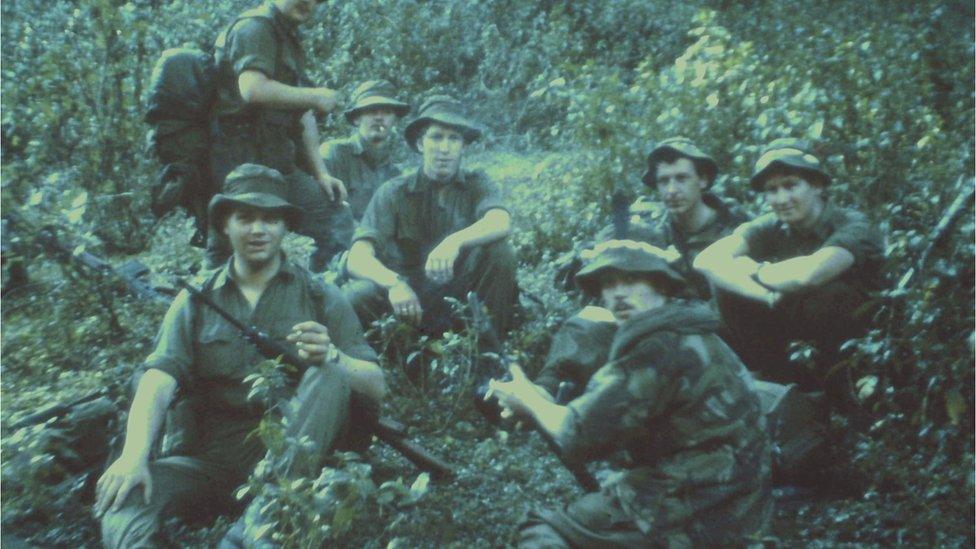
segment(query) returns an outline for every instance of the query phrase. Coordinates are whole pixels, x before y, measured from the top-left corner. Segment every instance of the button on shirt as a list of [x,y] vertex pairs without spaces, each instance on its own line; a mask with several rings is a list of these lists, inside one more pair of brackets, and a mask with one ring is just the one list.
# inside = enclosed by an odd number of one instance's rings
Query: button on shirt
[[481,171],[462,171],[449,181],[432,181],[419,170],[395,178],[383,184],[374,195],[352,239],[372,241],[378,258],[389,268],[402,274],[421,271],[431,250],[449,235],[473,224],[492,209],[509,210],[504,204],[498,187]]
[[321,152],[326,169],[333,176],[343,181],[348,191],[348,201],[355,219],[361,219],[373,195],[383,183],[401,174],[401,170],[396,162],[400,150],[392,144],[400,142],[391,138],[387,146],[379,149],[370,149],[365,146],[358,131],[346,138],[331,140],[322,145]]

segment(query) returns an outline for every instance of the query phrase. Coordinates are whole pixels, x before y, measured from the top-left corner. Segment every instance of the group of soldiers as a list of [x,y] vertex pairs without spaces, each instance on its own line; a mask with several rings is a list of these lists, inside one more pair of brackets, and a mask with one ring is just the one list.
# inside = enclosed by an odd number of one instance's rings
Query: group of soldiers
[[[649,154],[643,181],[664,207],[662,216],[634,215],[626,241],[601,231],[575,277],[577,287],[594,301],[560,327],[544,367],[534,383],[514,364],[508,378],[491,380],[485,399],[496,399],[504,416],[527,417],[555,440],[565,461],[580,463],[623,454],[599,489],[561,510],[533,512],[520,527],[519,545],[529,547],[619,547],[669,545],[740,545],[758,543],[768,531],[771,508],[771,442],[757,378],[829,393],[846,405],[844,384],[819,370],[800,370],[788,360],[789,342],[798,339],[812,341],[828,360],[836,359],[840,342],[862,332],[867,294],[877,284],[883,249],[881,237],[862,215],[829,201],[830,176],[806,144],[793,140],[775,140],[757,161],[750,186],[765,197],[773,212],[748,222],[741,209],[709,192],[719,170],[714,160],[689,139],[662,140]],[[350,137],[319,144],[314,112],[333,112],[339,100],[334,90],[310,86],[297,26],[315,12],[314,0],[271,0],[235,21],[216,43],[220,84],[213,149],[213,173],[221,188],[209,201],[208,259],[215,269],[204,277],[202,292],[234,316],[291,345],[310,366],[282,405],[287,436],[310,443],[313,461],[286,452],[271,464],[281,477],[315,475],[327,455],[357,432],[353,401],[378,404],[389,389],[362,330],[388,313],[431,332],[444,331],[452,320],[446,298],[474,294],[489,312],[491,329],[501,340],[511,328],[517,301],[516,258],[510,242],[511,214],[497,185],[482,172],[462,168],[463,153],[482,133],[456,99],[438,94],[425,100],[403,132],[404,144],[421,158],[417,171],[400,172],[403,153],[392,129],[411,109],[385,80],[361,84],[344,114],[354,129]],[[249,398],[245,379],[264,358],[216,313],[182,291],[166,313],[154,350],[144,363],[128,415],[124,448],[98,481],[95,508],[107,547],[164,546],[164,518],[229,507],[235,487],[243,483],[267,450],[252,435],[266,409]],[[150,456],[170,407],[180,400],[191,403],[193,431],[179,453],[156,459]],[[220,543],[222,547],[269,546],[252,528],[268,503],[259,493]],[[285,257],[280,245],[290,230],[312,237],[316,247],[308,269]],[[347,248],[342,289],[315,275]]]

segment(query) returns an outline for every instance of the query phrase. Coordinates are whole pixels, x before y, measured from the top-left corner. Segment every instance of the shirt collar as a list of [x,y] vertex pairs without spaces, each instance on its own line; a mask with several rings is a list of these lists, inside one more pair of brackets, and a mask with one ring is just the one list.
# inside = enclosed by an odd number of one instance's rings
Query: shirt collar
[[810,228],[798,229],[793,228],[785,222],[780,222],[780,226],[788,233],[798,235],[809,235],[822,240],[827,238],[831,233],[837,209],[833,202],[826,200],[823,208],[816,222]]
[[[236,274],[233,267],[233,254],[220,269],[213,285],[215,289],[220,289],[225,287],[232,282],[236,282]],[[287,259],[287,257],[283,251],[281,254],[281,265],[278,271],[272,279],[280,277],[284,280],[289,280],[295,277],[297,273],[297,265]]]
[[453,177],[449,180],[445,181],[435,181],[431,179],[424,174],[422,165],[417,170],[414,176],[412,176],[406,187],[409,192],[417,192],[426,188],[433,188],[446,186],[454,184],[463,184],[464,180],[460,175],[460,171]]

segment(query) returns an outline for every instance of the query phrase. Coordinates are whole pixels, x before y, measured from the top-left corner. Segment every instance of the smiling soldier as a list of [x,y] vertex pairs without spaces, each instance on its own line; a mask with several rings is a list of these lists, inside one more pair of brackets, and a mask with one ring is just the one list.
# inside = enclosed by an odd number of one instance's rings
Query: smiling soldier
[[514,251],[507,239],[511,229],[510,215],[498,188],[484,172],[466,170],[461,167],[466,146],[480,137],[481,132],[462,112],[460,103],[449,96],[435,95],[423,103],[417,117],[405,129],[406,144],[422,155],[422,166],[415,172],[402,175],[383,184],[373,196],[354,235],[348,261],[348,272],[356,279],[342,287],[365,327],[388,311],[433,333],[448,328],[450,313],[444,297],[464,298],[469,291],[474,291],[488,309],[497,335],[503,338],[511,322],[516,296]]
[[[768,146],[757,161],[750,183],[754,191],[763,193],[772,212],[740,226],[735,232],[701,252],[694,264],[718,289],[718,301],[731,343],[749,367],[771,381],[799,384],[804,390],[828,389],[836,404],[850,404],[852,393],[841,375],[829,377],[825,374],[834,363],[841,341],[863,334],[867,324],[863,309],[869,291],[879,288],[884,257],[884,238],[862,213],[835,205],[826,195],[831,179],[805,142],[794,139],[777,139]],[[821,354],[816,373],[789,364],[787,347],[792,340],[812,341]]]

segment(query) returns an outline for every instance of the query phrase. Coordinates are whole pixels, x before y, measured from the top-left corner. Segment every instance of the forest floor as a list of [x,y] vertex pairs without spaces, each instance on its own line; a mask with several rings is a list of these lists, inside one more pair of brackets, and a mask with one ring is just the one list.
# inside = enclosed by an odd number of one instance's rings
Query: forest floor
[[[354,530],[337,540],[337,545],[369,547],[487,547],[512,545],[519,520],[532,508],[562,505],[583,493],[535,433],[518,430],[512,432],[497,430],[484,422],[469,403],[467,391],[445,392],[450,375],[467,375],[462,366],[463,345],[444,341],[440,369],[423,387],[409,382],[395,359],[383,361],[390,374],[392,393],[384,412],[410,426],[410,437],[457,466],[455,478],[447,482],[432,481],[417,502],[376,507],[353,519]],[[77,333],[78,324],[102,322],[96,314],[57,312],[66,318],[50,324],[72,323],[76,333],[70,337],[52,330],[49,344],[76,350],[92,346],[69,367],[49,368],[43,377],[5,369],[2,379],[3,423],[58,398],[80,395],[107,382],[105,369],[93,371],[89,364],[127,363],[130,368],[145,356],[165,307],[157,305],[137,305],[134,310],[125,309],[127,338],[103,338],[90,342]],[[832,546],[858,543],[857,529],[850,526],[852,514],[861,525],[884,524],[884,511],[871,501],[870,492],[865,496],[778,499],[773,533],[781,546]],[[97,529],[88,511],[89,502],[79,497],[69,505],[57,500],[19,501],[19,505],[53,506],[48,510],[23,511],[16,521],[4,517],[5,534],[25,538],[34,546],[96,546]],[[520,284],[542,301],[542,308],[529,309],[527,323],[509,340],[513,346],[525,343],[533,347],[520,355],[529,360],[542,361],[547,334],[576,305],[551,289],[552,271],[544,266],[533,273],[520,273]],[[187,266],[201,261],[200,250],[187,247],[190,222],[178,214],[159,224],[148,248],[138,256],[110,258],[115,265],[136,258],[153,269],[154,282],[171,287],[172,276],[187,274]],[[560,156],[501,153],[474,157],[472,164],[483,167],[509,194],[515,209],[540,207],[530,203],[541,171],[562,161]],[[4,352],[5,356],[39,320],[53,314],[41,297],[14,296],[4,300]],[[406,486],[414,486],[420,472],[388,447],[376,442],[361,458],[371,466],[375,485],[395,480]],[[213,546],[229,523],[225,516],[210,526],[195,529],[172,523],[179,546]],[[59,283],[58,269],[48,264],[31,272],[54,295],[69,289],[50,287]],[[292,257],[302,258],[311,245],[304,237],[289,237],[286,246]],[[395,356],[404,356],[423,347],[405,344]],[[4,461],[4,483],[14,482],[9,461]],[[526,228],[526,218],[515,214],[516,231]],[[522,255],[542,252],[521,246]],[[4,545],[15,546],[15,538],[4,538]],[[848,523],[842,529],[832,529],[831,524]],[[430,340],[425,349],[438,348]],[[451,357],[453,369],[445,365]],[[87,328],[96,334],[98,326]]]

